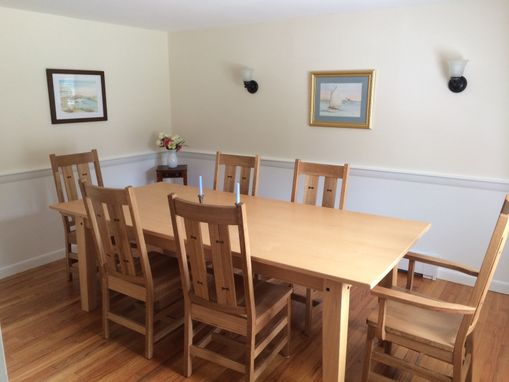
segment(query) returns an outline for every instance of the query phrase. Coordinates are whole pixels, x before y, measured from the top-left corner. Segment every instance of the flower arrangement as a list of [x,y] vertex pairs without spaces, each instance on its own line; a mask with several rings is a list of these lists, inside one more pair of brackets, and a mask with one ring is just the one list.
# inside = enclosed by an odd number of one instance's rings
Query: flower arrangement
[[161,132],[158,137],[156,144],[158,147],[167,149],[168,150],[173,150],[180,151],[184,145],[186,141],[182,137],[178,135],[170,136],[165,133]]

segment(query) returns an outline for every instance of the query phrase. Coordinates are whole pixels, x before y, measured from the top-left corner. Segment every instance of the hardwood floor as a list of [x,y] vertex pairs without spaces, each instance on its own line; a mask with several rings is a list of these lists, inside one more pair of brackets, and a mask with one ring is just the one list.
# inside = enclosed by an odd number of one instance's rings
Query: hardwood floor
[[[8,372],[11,381],[172,381],[216,381],[226,382],[243,380],[240,374],[200,360],[196,360],[192,378],[186,379],[181,375],[183,339],[182,329],[155,345],[154,359],[150,360],[143,358],[144,341],[143,337],[127,329],[112,324],[111,340],[102,339],[100,309],[92,313],[83,312],[80,308],[77,282],[68,282],[65,272],[65,263],[61,260],[11,277],[0,281],[0,319],[4,336]],[[479,381],[507,381],[509,373],[509,296],[490,292],[487,297],[476,335],[476,363]],[[304,304],[294,304],[292,347],[292,356],[288,359],[279,356],[262,375],[261,381],[321,381],[321,317],[318,313],[312,337],[306,337],[302,331],[304,320]],[[365,317],[376,305],[376,300],[365,289],[353,288],[351,295],[346,381],[360,381],[363,360],[366,331]],[[432,281],[416,278],[416,287],[420,292],[429,293],[447,300],[465,299],[469,291],[468,287],[442,281]],[[419,378],[410,379],[408,375],[388,370],[386,374],[400,381],[423,381]],[[444,367],[433,359],[422,359],[422,363],[431,364],[435,367]],[[402,356],[415,358],[415,354],[399,349]]]

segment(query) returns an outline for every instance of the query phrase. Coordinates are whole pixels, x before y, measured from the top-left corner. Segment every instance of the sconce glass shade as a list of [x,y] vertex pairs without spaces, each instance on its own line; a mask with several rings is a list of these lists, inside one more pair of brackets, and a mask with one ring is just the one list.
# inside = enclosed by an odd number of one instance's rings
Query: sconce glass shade
[[248,92],[252,94],[256,93],[258,89],[258,84],[256,81],[252,80],[253,71],[254,70],[248,67],[246,67],[242,69],[242,74],[244,85]]
[[248,82],[252,80],[253,73],[253,69],[249,68],[250,67],[246,67],[242,69],[242,77],[244,82]]
[[455,60],[450,60],[448,61],[449,69],[449,73],[450,77],[462,77],[467,63],[468,63],[468,60],[462,59],[453,59]]
[[457,93],[464,91],[467,86],[467,80],[463,75],[465,67],[468,61],[468,60],[463,59],[448,60],[449,70],[449,74],[450,78],[448,83],[448,87],[452,92]]

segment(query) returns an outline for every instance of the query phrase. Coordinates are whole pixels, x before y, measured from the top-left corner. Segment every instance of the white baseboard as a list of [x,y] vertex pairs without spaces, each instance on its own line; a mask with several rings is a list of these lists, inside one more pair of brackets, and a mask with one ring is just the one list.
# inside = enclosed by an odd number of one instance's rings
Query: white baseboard
[[0,268],[0,279],[19,273],[23,271],[43,265],[60,259],[65,257],[65,253],[64,248],[44,254],[23,261]]
[[[453,282],[460,284],[472,286],[474,285],[476,279],[472,276],[467,275],[454,271],[446,269],[439,269],[437,278],[440,279]],[[489,288],[490,291],[506,294],[509,294],[509,283],[503,281],[497,280],[493,280]]]

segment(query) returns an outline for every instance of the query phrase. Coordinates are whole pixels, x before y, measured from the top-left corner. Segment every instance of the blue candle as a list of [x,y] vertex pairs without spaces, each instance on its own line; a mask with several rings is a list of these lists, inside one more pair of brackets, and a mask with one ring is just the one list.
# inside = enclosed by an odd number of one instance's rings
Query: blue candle
[[199,176],[199,195],[203,195],[203,183],[202,176]]
[[236,204],[240,204],[240,184],[238,181],[236,184]]

